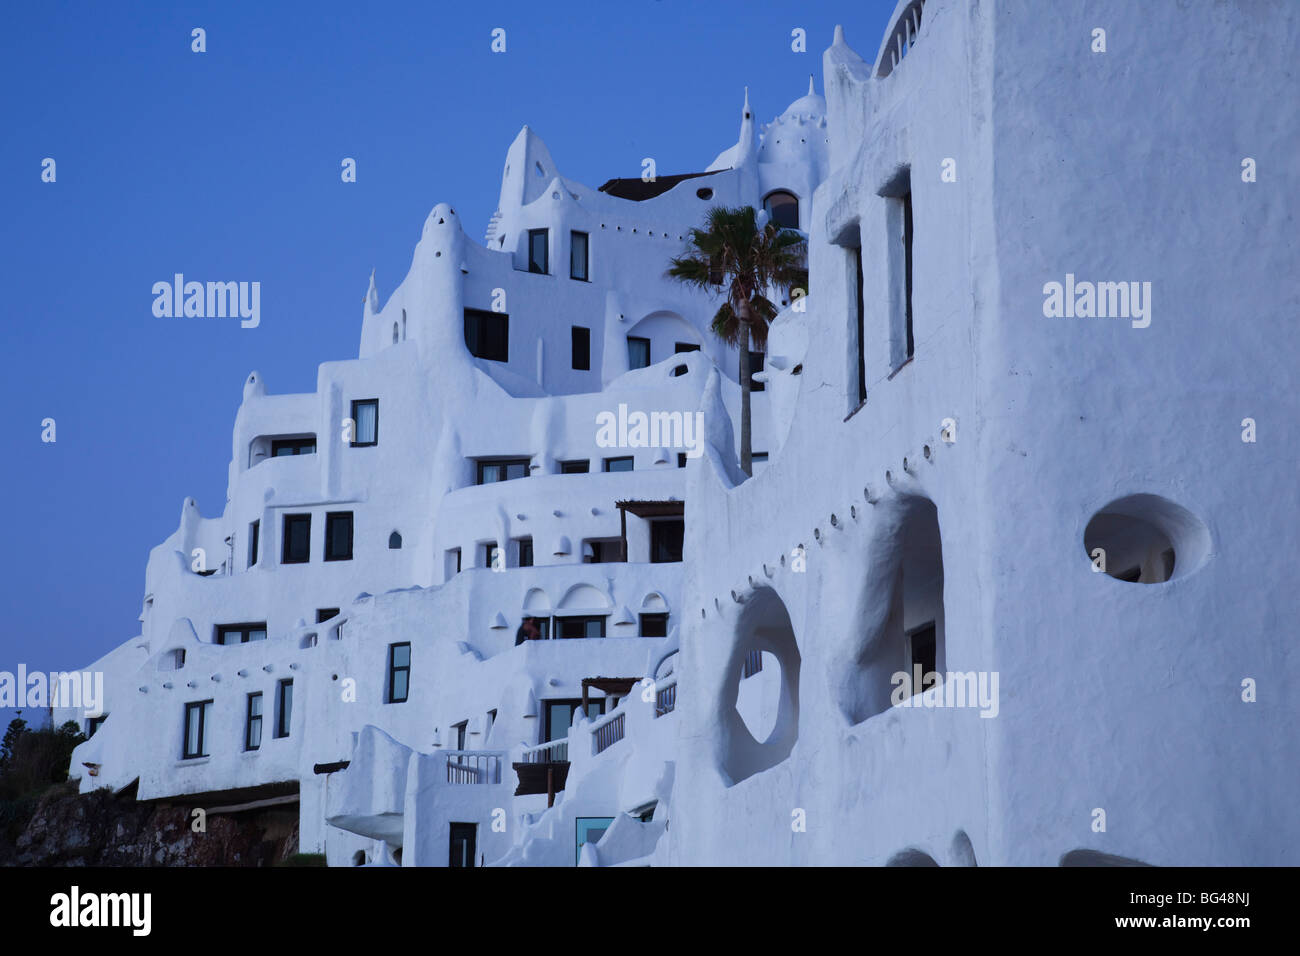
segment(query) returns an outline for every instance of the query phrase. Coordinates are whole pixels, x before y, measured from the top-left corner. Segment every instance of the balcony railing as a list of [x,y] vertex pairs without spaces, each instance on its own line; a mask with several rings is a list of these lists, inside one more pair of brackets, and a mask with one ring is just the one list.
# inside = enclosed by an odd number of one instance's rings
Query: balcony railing
[[561,738],[556,740],[547,742],[533,747],[526,748],[522,754],[522,763],[543,763],[568,762],[567,748],[568,744],[567,738]]
[[501,784],[501,767],[505,754],[501,752],[471,751],[457,751],[446,751],[447,765],[447,783],[456,785]]
[[756,649],[748,652],[743,666],[742,679],[751,677],[758,673],[762,670],[762,652]]
[[668,682],[659,685],[656,690],[655,707],[655,718],[661,717],[675,710],[675,703],[677,683],[675,677]]
[[625,722],[625,713],[619,709],[610,718],[592,728],[593,746],[593,754],[599,754],[616,742],[623,739]]

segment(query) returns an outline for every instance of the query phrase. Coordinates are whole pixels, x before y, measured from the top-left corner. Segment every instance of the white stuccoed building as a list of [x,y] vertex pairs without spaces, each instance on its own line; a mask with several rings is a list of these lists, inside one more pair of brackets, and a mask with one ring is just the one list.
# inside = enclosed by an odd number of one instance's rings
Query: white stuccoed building
[[[199,806],[299,802],[301,847],[338,865],[617,864],[1296,864],[1297,677],[1284,626],[1299,610],[1282,561],[1300,544],[1294,503],[1297,127],[1289,60],[1300,43],[1300,12],[1277,7],[903,0],[869,62],[837,32],[823,59],[826,101],[811,91],[761,130],[744,104],[739,141],[699,175],[611,181],[598,191],[563,178],[540,138],[526,127],[507,152],[499,208],[479,246],[446,203],[429,213],[407,277],[381,307],[373,279],[365,301],[359,359],[322,365],[315,394],[274,396],[253,372],[234,429],[227,507],[205,520],[192,499],[148,565],[141,634],[104,657],[108,718],[72,758],[83,789],[137,786],[140,800],[187,795]],[[737,357],[707,331],[716,303],[662,277],[687,232],[712,204],[761,206],[810,235],[811,295],[774,322],[754,404],[755,477],[742,482],[736,459]],[[621,412],[704,414],[695,447],[602,447],[597,420]],[[932,689],[909,697],[908,674]]]

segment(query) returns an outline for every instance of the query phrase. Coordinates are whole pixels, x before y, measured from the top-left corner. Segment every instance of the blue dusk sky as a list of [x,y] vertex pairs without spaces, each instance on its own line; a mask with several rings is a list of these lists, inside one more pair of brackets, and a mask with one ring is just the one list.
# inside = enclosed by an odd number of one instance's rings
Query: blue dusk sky
[[[5,346],[3,480],[8,545],[0,554],[0,671],[81,669],[138,632],[147,553],[177,528],[183,498],[194,496],[205,518],[223,512],[233,423],[247,373],[258,368],[272,393],[314,391],[318,363],[356,357],[367,278],[373,267],[382,303],[405,275],[426,214],[440,200],[455,205],[474,241],[480,241],[496,203],[505,151],[525,123],[543,137],[562,173],[594,188],[613,176],[640,176],[642,157],[654,157],[659,175],[701,170],[736,139],[746,85],[757,120],[767,123],[806,91],[810,72],[822,93],[821,58],[838,22],[863,58],[874,58],[895,1],[763,2],[656,0],[610,3],[297,3],[29,2],[7,3],[0,41],[0,194]],[[261,282],[261,326],[243,330],[237,319],[155,318],[151,287],[178,272],[197,280]],[[357,160],[357,183],[341,182],[342,158]],[[793,29],[806,30],[808,53],[791,51]],[[194,27],[206,30],[206,53],[190,51]],[[506,30],[506,53],[491,52],[491,31]],[[56,182],[41,182],[44,158],[56,160]],[[56,443],[41,442],[45,418],[56,420]]]

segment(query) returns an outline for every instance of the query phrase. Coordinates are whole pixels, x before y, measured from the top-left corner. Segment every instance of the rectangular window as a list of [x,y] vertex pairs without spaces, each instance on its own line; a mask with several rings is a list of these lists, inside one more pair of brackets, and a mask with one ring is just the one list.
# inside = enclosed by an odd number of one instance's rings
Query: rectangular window
[[260,534],[260,519],[251,523],[249,529],[249,549],[247,566],[251,568],[257,564],[259,554]]
[[526,477],[529,473],[530,458],[520,459],[484,460],[476,460],[477,470],[476,483],[480,485]]
[[286,514],[283,520],[282,564],[299,563],[307,563],[310,558],[310,544],[311,514]]
[[509,317],[507,313],[467,308],[464,311],[464,329],[466,345],[472,355],[485,360],[509,362]]
[[351,415],[354,425],[353,437],[351,443],[352,447],[376,446],[378,439],[378,399],[367,400],[354,400],[351,404]]
[[494,568],[498,549],[496,542],[490,542],[483,545],[483,553],[484,561],[483,566],[487,568]]
[[457,548],[446,550],[444,558],[444,570],[445,578],[449,580],[453,576],[461,572],[461,549]]
[[570,255],[571,279],[585,281],[589,280],[588,269],[588,234],[580,231],[571,231]]
[[450,849],[449,862],[449,868],[466,868],[475,866],[476,850],[476,835],[477,823],[450,822],[449,845]]
[[752,392],[765,391],[765,383],[761,381],[755,381],[752,374],[763,371],[764,367],[764,353],[749,351],[751,381],[750,384]]
[[353,512],[335,512],[326,514],[326,533],[324,561],[353,560]]
[[259,692],[247,694],[245,746],[244,750],[251,751],[259,749],[262,737],[263,694]]
[[896,371],[914,356],[914,345],[912,293],[913,289],[913,212],[909,169],[902,169],[879,193],[887,200],[886,217],[888,274],[890,278],[888,292],[888,312],[890,316],[889,355],[891,367]]
[[517,566],[522,568],[525,567],[532,567],[534,562],[533,547],[533,539],[529,537],[517,539]]
[[660,519],[651,522],[651,554],[650,559],[652,563],[682,562],[682,553],[684,533],[684,519]]
[[571,326],[571,335],[572,365],[573,370],[590,370],[590,329],[585,327]]
[[665,613],[642,613],[640,617],[640,632],[642,637],[666,637],[669,614]]
[[911,195],[910,190],[901,197],[902,208],[905,281],[905,334],[906,358],[910,359],[914,354],[913,312],[912,296],[913,284],[913,223]]
[[[555,699],[544,701],[545,707],[545,742],[566,739],[575,716],[582,711],[582,699]],[[588,698],[586,712],[588,719],[594,719],[604,714],[605,702],[603,698]]]
[[686,452],[679,452],[677,456],[677,464],[678,468],[685,468],[688,460]]
[[[584,563],[606,563],[622,561],[622,538],[589,539],[583,541]],[[590,554],[586,553],[590,548]]]
[[99,728],[107,718],[107,714],[96,717],[91,717],[87,719],[87,724],[86,735],[87,739],[92,738]]
[[467,729],[468,721],[463,721],[452,726],[456,736],[456,749],[462,751],[466,749],[467,735]]
[[322,623],[336,617],[340,612],[340,608],[322,608],[316,610],[316,623]]
[[633,471],[634,459],[631,455],[624,457],[619,457],[605,458],[603,461],[603,471],[608,472],[629,472]]
[[560,462],[560,470],[561,474],[584,474],[589,472],[590,468],[590,460],[573,460]]
[[293,689],[293,679],[284,679],[279,681],[277,693],[276,738],[284,738],[289,736],[291,724]]
[[605,616],[575,617],[560,617],[555,617],[556,637],[560,639],[599,638],[604,638],[606,620]]
[[316,440],[314,436],[298,438],[272,439],[271,457],[279,457],[312,454],[316,453]]
[[265,640],[267,635],[266,622],[237,624],[217,625],[215,643],[219,645],[230,645]]
[[628,336],[627,340],[629,363],[629,369],[633,370],[647,367],[651,365],[651,339],[644,337]]
[[856,318],[857,392],[859,406],[866,401],[865,337],[864,316],[864,283],[861,245],[856,245],[851,249],[853,264],[856,274],[856,300],[855,304]]
[[548,229],[533,229],[528,231],[528,269],[529,273],[549,274],[548,245]]
[[185,708],[185,721],[183,759],[191,759],[209,756],[207,732],[214,701],[210,699],[205,701],[186,703]]
[[525,616],[517,633],[515,642],[516,646],[530,640],[546,640],[550,638],[550,619],[546,617],[535,617]]
[[389,645],[388,664],[388,703],[394,703],[405,702],[408,698],[411,655],[411,647],[410,642],[393,644]]

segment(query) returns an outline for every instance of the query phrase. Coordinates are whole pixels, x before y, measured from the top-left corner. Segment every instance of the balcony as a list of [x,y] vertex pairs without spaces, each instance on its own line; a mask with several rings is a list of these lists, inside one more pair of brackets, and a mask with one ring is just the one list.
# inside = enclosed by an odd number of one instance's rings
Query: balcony
[[506,756],[504,752],[492,751],[474,751],[454,750],[445,752],[446,760],[446,779],[448,784],[459,785],[484,785],[501,783],[501,766]]
[[519,796],[546,793],[548,797],[548,807],[553,806],[555,793],[564,790],[569,768],[567,737],[526,748],[521,755],[521,761],[513,763],[519,782],[514,796]]

